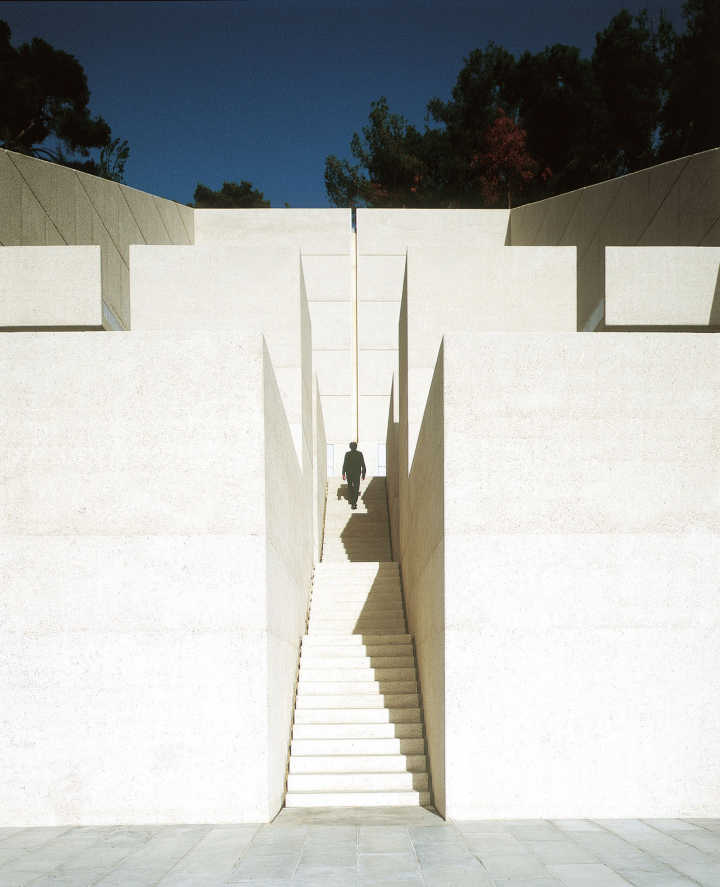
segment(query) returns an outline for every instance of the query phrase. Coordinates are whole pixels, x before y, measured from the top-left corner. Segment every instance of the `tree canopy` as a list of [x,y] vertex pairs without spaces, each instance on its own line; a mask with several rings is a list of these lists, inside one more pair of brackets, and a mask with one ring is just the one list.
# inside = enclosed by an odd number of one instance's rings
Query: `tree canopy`
[[194,193],[192,206],[198,208],[270,208],[270,200],[265,200],[261,191],[254,189],[252,183],[242,179],[239,185],[237,182],[224,182],[221,189],[214,191],[206,185],[198,183]]
[[602,181],[692,152],[720,146],[720,3],[716,0],[686,0],[683,9],[687,32],[679,36],[663,14],[655,29],[645,10],[635,17],[623,8],[597,36],[591,59],[582,58],[578,48],[557,43],[536,54],[526,52],[518,58],[493,42],[470,52],[447,101],[430,98],[424,132],[390,109],[385,96],[372,103],[368,126],[354,134],[349,148],[355,163],[332,155],[326,159],[325,179],[328,198],[333,205],[470,207],[495,206],[502,200],[535,200]]
[[[110,127],[102,117],[92,117],[88,107],[90,94],[84,69],[78,60],[70,54],[56,49],[38,37],[16,48],[11,45],[11,31],[6,21],[0,20],[0,138],[3,148],[65,165],[121,182],[129,151],[127,141],[113,140]],[[100,149],[100,161],[90,158],[90,149]]]

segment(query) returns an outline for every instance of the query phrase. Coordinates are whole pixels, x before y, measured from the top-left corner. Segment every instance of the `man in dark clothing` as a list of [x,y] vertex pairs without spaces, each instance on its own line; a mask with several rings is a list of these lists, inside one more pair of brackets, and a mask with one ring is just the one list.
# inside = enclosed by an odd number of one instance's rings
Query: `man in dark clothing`
[[353,442],[349,443],[350,449],[345,455],[343,464],[342,475],[343,480],[347,479],[350,505],[354,511],[357,507],[357,501],[359,493],[360,479],[365,479],[366,473],[366,468],[362,452],[357,450],[357,443]]

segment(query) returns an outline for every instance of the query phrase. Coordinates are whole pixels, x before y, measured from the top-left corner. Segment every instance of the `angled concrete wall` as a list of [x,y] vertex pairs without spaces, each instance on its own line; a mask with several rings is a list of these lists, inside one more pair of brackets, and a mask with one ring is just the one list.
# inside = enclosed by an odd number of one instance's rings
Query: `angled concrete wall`
[[578,330],[603,329],[605,284],[605,247],[612,246],[720,247],[720,148],[683,158],[626,176],[511,210],[509,243],[514,246],[552,246],[575,245],[578,251]]
[[720,343],[713,335],[607,334],[602,336],[526,334],[489,335],[447,334],[440,358],[444,377],[444,702],[446,815],[452,819],[713,816],[717,805],[718,745],[720,687],[716,665],[720,649],[720,544],[719,451]]
[[327,442],[325,432],[320,393],[316,375],[313,375],[313,386],[312,390],[313,400],[313,486],[315,498],[313,512],[314,562],[319,562],[321,558],[326,501],[327,483]]
[[[27,246],[100,245],[102,260],[102,301],[103,323],[107,329],[130,329],[129,283],[129,244],[188,244],[193,242],[193,209],[104,179],[30,157],[0,149],[0,246]],[[73,326],[72,322],[63,322],[59,326]]]
[[433,804],[442,816],[447,816],[446,771],[446,719],[445,614],[445,505],[444,501],[445,465],[444,381],[442,350],[431,383],[404,502],[406,511],[400,524],[406,533],[402,558],[402,574],[409,630],[413,638],[417,657],[419,685],[427,743],[428,760]]
[[3,621],[0,648],[0,746],[0,821],[7,826],[87,823],[269,821],[282,802],[299,642],[305,624],[313,550],[302,524],[308,498],[273,372],[259,333],[211,333],[143,333],[109,336],[99,333],[3,334],[0,352],[0,403],[6,420],[0,427]]

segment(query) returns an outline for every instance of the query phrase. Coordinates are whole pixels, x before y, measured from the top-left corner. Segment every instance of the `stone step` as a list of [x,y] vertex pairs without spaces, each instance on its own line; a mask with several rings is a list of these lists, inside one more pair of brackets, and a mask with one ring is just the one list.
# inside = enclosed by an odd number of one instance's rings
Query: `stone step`
[[337,669],[350,670],[357,670],[372,669],[376,670],[397,669],[415,669],[415,662],[412,656],[366,656],[348,657],[339,655],[327,656],[320,656],[315,653],[303,652],[301,656],[301,671],[305,669],[313,669],[323,674]]
[[365,577],[349,577],[316,575],[313,582],[313,590],[321,589],[339,593],[360,592],[389,592],[401,590],[400,576],[395,575],[382,576],[372,575]]
[[290,773],[313,773],[317,774],[336,773],[402,772],[427,773],[425,754],[412,755],[341,755],[319,756],[301,756],[293,755],[290,760]]
[[308,756],[361,755],[371,758],[375,755],[425,755],[424,740],[420,738],[402,739],[396,738],[372,739],[315,739],[307,740],[293,739],[291,747],[292,755]]
[[[300,657],[306,657],[308,662],[329,662],[331,667],[336,660],[338,667],[355,667],[354,663],[358,663],[359,668],[366,660],[372,667],[377,659],[379,663],[376,667],[408,667],[404,662],[413,658],[412,646],[395,644],[383,646],[350,646],[346,648],[337,645],[324,647],[305,645]],[[347,665],[340,664],[344,661]]]
[[287,792],[323,792],[342,791],[351,792],[398,791],[409,790],[422,791],[428,789],[428,773],[398,772],[364,772],[362,773],[321,773],[317,774],[301,773],[288,773]]
[[386,616],[379,615],[376,611],[367,613],[363,612],[357,615],[345,614],[332,617],[324,613],[311,613],[308,625],[309,633],[313,634],[318,629],[333,631],[341,630],[349,634],[356,634],[360,630],[382,630],[405,631],[405,619],[402,611],[379,611],[391,614]]
[[384,616],[377,614],[366,614],[356,617],[349,616],[343,617],[338,616],[334,618],[319,614],[311,613],[309,623],[309,634],[315,629],[320,629],[334,633],[356,634],[360,631],[377,633],[384,631],[399,633],[406,631],[403,613],[401,612],[394,616],[394,611],[389,611],[390,615]]
[[369,695],[392,696],[396,695],[417,693],[417,680],[393,681],[384,682],[351,680],[346,682],[336,681],[323,682],[319,681],[304,681],[301,674],[297,687],[297,694],[298,698],[306,696],[335,696],[339,695],[344,697],[353,696],[360,698]]
[[[347,547],[351,546],[356,549],[371,548],[377,548],[390,549],[389,539],[383,537],[387,535],[384,530],[381,536],[379,532],[376,538],[364,534],[352,539],[342,531],[337,534],[330,535],[326,532],[323,543],[323,553],[328,549]],[[376,561],[382,560],[377,557]]]
[[[357,584],[358,587],[379,588],[385,585],[397,585],[400,581],[400,575],[396,572],[377,572],[357,573],[345,571],[356,566],[359,562],[338,563],[322,562],[318,566],[323,565],[328,567],[332,566],[335,570],[320,573],[316,572],[314,576],[314,584],[319,584],[341,588]],[[394,565],[394,561],[383,561],[377,563],[386,563],[390,566]]]
[[375,561],[379,561],[392,562],[391,553],[388,547],[375,546],[369,547],[355,547],[351,545],[339,545],[337,546],[324,546],[322,556],[323,562],[340,564],[345,563],[350,564],[371,558]]
[[298,694],[296,698],[296,710],[307,709],[376,709],[419,708],[419,697],[417,693],[408,693],[406,694],[352,694],[322,695]]
[[300,682],[312,684],[319,682],[350,682],[367,683],[409,681],[415,681],[416,677],[414,664],[409,667],[371,668],[314,668],[303,662],[300,669]]
[[[342,538],[340,537],[334,538],[326,536],[323,543],[323,555],[329,551],[346,551],[351,550],[360,552],[365,550],[369,553],[373,551],[390,551],[390,546],[387,540],[367,538],[366,536],[356,539]],[[383,557],[378,557],[373,560],[379,561],[383,560]],[[368,554],[368,560],[372,559]]]
[[360,593],[354,598],[348,596],[334,599],[327,597],[323,592],[318,595],[314,594],[311,600],[311,607],[330,613],[340,613],[366,609],[370,611],[404,611],[402,598],[399,593],[389,593],[379,600],[376,596],[363,597]]
[[422,739],[422,725],[418,723],[400,723],[396,724],[389,722],[385,723],[353,724],[294,724],[293,731],[293,739],[349,739],[353,740],[364,739],[388,739],[392,738],[405,739]]
[[364,598],[359,595],[357,601],[350,598],[327,600],[323,597],[312,596],[311,607],[326,613],[347,613],[357,611],[361,613],[365,610],[373,612],[377,609],[381,612],[403,612],[402,598],[392,598],[388,597],[383,600],[378,600],[374,598]]
[[301,708],[296,710],[294,721],[295,725],[320,725],[329,726],[333,725],[384,724],[396,725],[401,724],[421,724],[419,706],[415,707],[389,708],[370,708],[366,709],[354,708],[339,709],[325,708]]
[[285,806],[295,808],[310,807],[379,807],[408,806],[430,806],[430,791],[418,791],[414,791],[332,792],[287,792]]
[[397,579],[393,581],[353,583],[352,582],[332,584],[326,581],[316,581],[313,585],[313,599],[317,594],[323,599],[348,600],[365,600],[369,598],[380,600],[385,599],[402,599],[400,583]]
[[[395,562],[388,563],[370,562],[360,562],[348,568],[343,568],[342,573],[351,573],[360,574],[375,573],[388,574],[395,573],[399,574],[399,564]],[[315,565],[315,574],[319,573],[323,574],[336,572],[336,568],[326,565],[321,562]]]
[[358,600],[346,599],[340,600],[313,595],[312,602],[312,607],[327,613],[351,613],[355,614],[367,611],[378,612],[403,612],[402,600],[398,592],[397,597],[381,599],[379,600],[373,597],[359,598]]
[[370,634],[361,637],[351,634],[336,633],[332,636],[326,636],[321,639],[307,635],[302,638],[303,647],[318,647],[343,646],[372,647],[402,645],[411,645],[411,639],[408,633],[398,633],[378,635]]
[[367,610],[361,609],[359,614],[355,615],[340,610],[328,611],[320,607],[310,611],[310,625],[314,625],[318,628],[332,628],[335,624],[338,632],[344,633],[347,625],[347,634],[357,634],[357,627],[362,624],[370,629],[375,624],[384,631],[392,626],[392,631],[405,632],[405,613],[401,610]]
[[336,634],[338,630],[342,628],[343,632],[347,634],[355,634],[361,637],[371,631],[386,630],[391,630],[396,631],[403,630],[403,625],[394,624],[380,624],[374,623],[370,625],[364,624],[359,624],[353,628],[352,623],[345,623],[341,625],[336,624],[332,627],[323,628],[310,626],[309,631],[312,636],[322,638]]

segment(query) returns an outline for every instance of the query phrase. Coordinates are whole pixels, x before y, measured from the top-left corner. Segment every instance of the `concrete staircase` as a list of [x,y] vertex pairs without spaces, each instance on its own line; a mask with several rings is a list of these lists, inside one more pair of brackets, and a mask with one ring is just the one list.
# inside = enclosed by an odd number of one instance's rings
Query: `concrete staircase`
[[329,479],[322,561],[315,570],[308,631],[302,644],[286,798],[286,807],[430,805],[430,796],[413,645],[407,630],[398,564],[391,562],[385,478],[374,478],[362,489],[357,511],[351,511],[341,479]]

